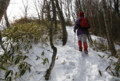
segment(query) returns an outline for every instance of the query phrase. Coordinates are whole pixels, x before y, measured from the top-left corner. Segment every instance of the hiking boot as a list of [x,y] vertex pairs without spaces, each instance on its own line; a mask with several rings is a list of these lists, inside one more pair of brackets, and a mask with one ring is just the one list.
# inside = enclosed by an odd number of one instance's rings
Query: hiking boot
[[88,51],[84,51],[85,54],[88,54]]
[[78,50],[82,52],[82,49],[80,49]]

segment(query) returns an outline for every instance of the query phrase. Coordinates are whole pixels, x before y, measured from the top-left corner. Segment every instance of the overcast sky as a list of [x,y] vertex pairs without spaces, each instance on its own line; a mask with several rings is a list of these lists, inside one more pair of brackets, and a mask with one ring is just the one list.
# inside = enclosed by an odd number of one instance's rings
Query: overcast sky
[[[23,7],[22,0],[11,0],[11,1],[8,7],[7,12],[9,20],[12,21],[21,17],[23,17],[24,8]],[[29,10],[28,8],[29,12],[28,15],[31,16],[35,16],[36,15],[37,17],[36,12],[32,1],[34,0],[28,0]],[[25,1],[27,0],[23,0]]]

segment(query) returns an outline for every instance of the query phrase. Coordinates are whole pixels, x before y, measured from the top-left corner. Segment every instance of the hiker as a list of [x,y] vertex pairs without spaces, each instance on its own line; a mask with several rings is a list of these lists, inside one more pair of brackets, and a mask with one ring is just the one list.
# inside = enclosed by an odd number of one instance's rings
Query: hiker
[[78,18],[75,24],[74,29],[75,34],[77,29],[78,42],[79,50],[80,51],[82,52],[82,44],[84,48],[84,53],[87,54],[88,54],[88,47],[87,42],[88,34],[89,34],[88,30],[90,27],[89,23],[86,17],[84,17],[84,12],[81,12],[78,14]]

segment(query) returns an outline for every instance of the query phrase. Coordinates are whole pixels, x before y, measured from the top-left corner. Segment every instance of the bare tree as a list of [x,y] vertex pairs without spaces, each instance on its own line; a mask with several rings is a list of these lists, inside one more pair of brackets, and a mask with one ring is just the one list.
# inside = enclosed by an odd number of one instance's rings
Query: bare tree
[[39,22],[41,21],[41,16],[42,8],[41,10],[42,5],[40,0],[33,0],[34,5],[38,16]]
[[26,0],[22,0],[24,11],[23,12],[25,20],[27,20],[28,16],[28,12],[29,8],[28,3],[30,1]]
[[63,39],[63,45],[65,45],[67,41],[68,36],[67,33],[65,21],[62,10],[60,8],[58,0],[55,0],[56,4],[56,8],[57,8],[60,21],[62,26],[63,37],[62,41]]
[[114,44],[112,37],[110,27],[109,29],[110,25],[109,15],[107,15],[108,10],[107,7],[106,0],[102,0],[103,6],[104,10],[103,8],[104,19],[105,25],[107,36],[108,44],[110,48],[110,50],[112,54],[112,55],[116,55],[116,52]]
[[0,43],[1,47],[4,51],[4,53],[7,53],[7,51],[4,46],[3,44],[1,32],[0,30]]
[[120,11],[119,9],[120,5],[119,7],[120,1],[120,0],[114,0],[114,3],[115,11],[120,18]]
[[70,22],[71,22],[70,15],[71,17],[70,6],[72,3],[72,1],[70,0],[66,0],[65,3],[66,1],[65,5],[66,9],[65,12],[67,20],[65,21]]
[[9,4],[10,0],[0,0],[0,22],[2,18],[2,17],[6,11]]
[[[10,0],[0,0],[0,20],[1,22],[2,17],[6,11],[9,4]],[[5,53],[6,53],[6,50],[3,45],[1,31],[0,34],[0,44]]]
[[6,25],[9,30],[10,28],[10,24],[8,19],[7,12],[5,12],[5,15],[4,13],[5,17]]
[[44,18],[42,19],[46,19],[50,20],[51,19],[50,12],[50,1],[44,0],[42,9],[42,13],[43,17],[46,17]]
[[57,53],[57,48],[54,46],[53,41],[53,24],[55,20],[55,16],[53,15],[56,15],[55,4],[54,5],[54,0],[51,0],[52,4],[53,18],[51,21],[50,30],[49,29],[50,35],[50,43],[51,47],[53,50],[52,62],[51,63],[49,68],[46,72],[45,79],[48,80],[49,80],[50,75],[53,68],[55,64],[55,61]]

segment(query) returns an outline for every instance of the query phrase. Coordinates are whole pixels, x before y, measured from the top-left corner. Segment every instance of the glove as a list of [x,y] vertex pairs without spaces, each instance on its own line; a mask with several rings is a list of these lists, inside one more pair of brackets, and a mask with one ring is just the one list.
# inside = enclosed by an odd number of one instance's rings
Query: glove
[[74,33],[76,33],[76,30],[74,30]]

